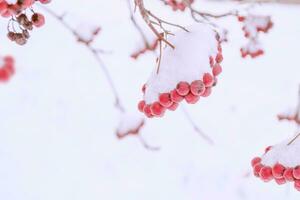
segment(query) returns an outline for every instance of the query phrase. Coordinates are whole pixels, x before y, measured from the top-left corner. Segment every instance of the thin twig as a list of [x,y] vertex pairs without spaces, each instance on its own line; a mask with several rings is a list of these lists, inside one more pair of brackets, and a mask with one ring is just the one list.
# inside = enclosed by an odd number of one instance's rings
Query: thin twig
[[160,147],[155,147],[148,144],[143,137],[139,134],[138,137],[139,140],[144,147],[146,149],[152,151],[159,151],[160,149]]
[[290,145],[294,142],[300,137],[300,133],[298,133],[287,145],[289,146]]
[[214,145],[214,141],[199,128],[192,118],[188,111],[182,106],[181,109],[183,112],[185,116],[188,121],[192,126],[197,133],[206,141],[211,145]]
[[62,24],[65,28],[71,32],[77,40],[78,41],[84,45],[92,54],[98,63],[102,70],[111,88],[115,98],[115,105],[117,109],[121,112],[125,112],[125,110],[122,104],[118,93],[112,78],[107,68],[99,55],[102,51],[99,51],[99,49],[95,48],[91,45],[91,41],[83,38],[78,34],[76,30],[72,28],[69,24],[64,21],[64,16],[66,15],[61,15],[61,16],[55,13],[55,12],[48,8],[43,6],[39,6],[43,9],[49,14]]

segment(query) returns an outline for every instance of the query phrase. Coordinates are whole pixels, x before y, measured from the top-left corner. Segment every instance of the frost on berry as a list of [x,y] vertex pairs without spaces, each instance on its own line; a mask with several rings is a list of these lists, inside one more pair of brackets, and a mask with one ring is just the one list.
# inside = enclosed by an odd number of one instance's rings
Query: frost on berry
[[144,126],[145,122],[144,118],[139,114],[135,113],[124,113],[121,117],[116,133],[117,137],[120,139],[122,139],[127,136],[132,135],[138,135],[143,126]]
[[39,13],[35,13],[32,7],[37,2],[44,4],[48,3],[52,0],[38,0],[40,1],[32,0],[0,0],[0,15],[5,18],[11,18],[16,20],[9,20],[8,25],[8,30],[7,37],[12,41],[19,45],[25,45],[30,36],[29,32],[33,30],[33,26],[40,27],[44,25],[45,21],[43,14]]
[[[147,117],[159,117],[163,116],[166,110],[176,110],[183,99],[190,104],[194,104],[202,99],[199,97],[206,97],[210,95],[212,90],[212,87],[216,85],[216,78],[222,71],[221,63],[223,59],[222,50],[219,39],[216,32],[210,28],[210,26],[203,24],[198,24],[189,28],[190,33],[182,30],[167,39],[176,46],[175,50],[168,47],[164,48],[163,56],[161,61],[159,70],[155,69],[154,70],[147,82],[143,87],[143,100],[145,103],[144,109],[142,111]],[[141,110],[141,105],[138,105],[140,112]]]
[[9,56],[4,56],[6,57],[0,57],[0,83],[3,83],[9,81],[12,76],[14,75],[15,71],[15,62],[13,57]]
[[263,181],[268,182],[274,179],[274,180],[278,185],[282,185],[293,181],[296,190],[300,189],[298,186],[300,179],[300,156],[299,158],[300,152],[300,134],[296,135],[280,143],[275,145],[270,148],[268,147],[264,154],[260,157],[255,157],[251,162],[252,168],[253,166],[253,171],[254,175],[262,179]]
[[237,16],[238,19],[243,25],[242,29],[244,33],[244,36],[249,39],[249,40],[248,44],[247,44],[240,49],[241,55],[244,58],[248,56],[252,57],[250,58],[255,58],[259,56],[264,54],[264,52],[260,44],[259,43],[259,34],[262,33],[268,33],[269,30],[273,27],[273,23],[270,16],[254,15],[250,14],[246,16]]

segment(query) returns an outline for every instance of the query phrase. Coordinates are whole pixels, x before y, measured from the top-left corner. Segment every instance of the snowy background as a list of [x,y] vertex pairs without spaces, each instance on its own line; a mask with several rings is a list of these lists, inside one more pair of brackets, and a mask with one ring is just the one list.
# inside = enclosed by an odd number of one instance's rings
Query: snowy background
[[[272,15],[274,27],[269,33],[261,38],[267,55],[255,59],[244,59],[240,57],[239,49],[245,42],[240,25],[235,18],[220,20],[221,24],[230,30],[229,43],[224,45],[224,71],[217,86],[210,97],[192,106],[186,106],[199,126],[216,142],[214,146],[209,145],[195,132],[180,110],[167,114],[164,118],[149,120],[141,134],[151,144],[162,148],[157,152],[146,151],[135,137],[130,137],[120,141],[115,137],[115,131],[119,122],[119,113],[113,106],[113,96],[101,70],[92,56],[84,47],[76,43],[72,35],[50,16],[46,15],[46,26],[34,31],[28,44],[22,48],[6,40],[6,20],[0,19],[0,55],[13,54],[17,60],[16,74],[9,83],[0,85],[0,200],[97,200],[101,199],[114,200],[184,200],[257,200],[268,199],[277,200],[296,199],[300,197],[300,193],[295,191],[292,185],[277,186],[274,182],[266,184],[249,174],[251,170],[250,162],[253,157],[262,153],[266,147],[281,141],[295,133],[296,128],[293,124],[277,121],[276,114],[297,103],[297,91],[300,80],[299,52],[300,48],[300,6],[267,5],[255,7],[254,12]],[[78,19],[94,24],[99,24],[103,29],[97,41],[98,46],[114,53],[103,58],[111,73],[122,99],[128,110],[135,110],[138,101],[142,96],[140,89],[153,69],[155,57],[153,53],[146,54],[137,61],[132,60],[129,56],[140,42],[138,34],[129,20],[129,14],[125,0],[74,1],[54,1],[48,6],[58,12],[66,11],[77,16],[74,21]],[[175,13],[157,1],[147,0],[146,5],[154,12],[166,19],[186,25],[193,23],[188,14]],[[215,12],[236,8],[236,4],[199,2],[199,7]]]

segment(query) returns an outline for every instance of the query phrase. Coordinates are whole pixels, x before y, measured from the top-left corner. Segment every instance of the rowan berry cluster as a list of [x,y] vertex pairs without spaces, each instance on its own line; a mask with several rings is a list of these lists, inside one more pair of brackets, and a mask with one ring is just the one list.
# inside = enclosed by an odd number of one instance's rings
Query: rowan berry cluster
[[[282,185],[289,182],[294,182],[294,186],[296,190],[300,191],[300,166],[292,167],[287,167],[279,163],[277,163],[273,166],[267,166],[263,164],[262,165],[262,160],[260,157],[256,157],[251,161],[252,169],[253,167],[253,172],[256,177],[259,177],[262,181],[267,182],[273,181],[274,179],[277,184]],[[269,153],[267,152],[270,151],[272,147],[268,147],[265,151],[265,153]]]
[[[194,104],[198,102],[201,97],[208,97],[212,91],[212,87],[217,84],[217,76],[222,72],[222,68],[220,64],[223,59],[221,46],[219,41],[218,52],[215,57],[211,56],[209,58],[209,62],[211,69],[211,73],[208,72],[203,74],[203,76],[198,79],[191,82],[182,81],[177,84],[176,88],[169,92],[165,93],[161,93],[158,98],[158,100],[148,105],[144,99],[138,103],[138,107],[139,111],[145,114],[148,118],[157,117],[162,117],[166,110],[175,111],[178,107],[180,102],[184,100],[189,104]],[[148,85],[144,85],[141,92],[145,93]]]
[[258,39],[260,33],[268,33],[269,30],[273,27],[273,23],[271,20],[270,16],[250,15],[246,15],[248,16],[237,16],[238,20],[239,21],[243,23],[243,25],[242,29],[244,32],[244,36],[249,40],[248,44],[243,47],[240,49],[241,55],[244,58],[248,56],[252,58],[254,58],[264,54],[264,51],[263,51]]
[[[16,0],[14,1],[0,0],[0,12],[1,16],[7,18],[12,18],[9,20],[8,29],[8,33],[7,35],[10,40],[15,42],[20,45],[25,45],[30,36],[29,31],[33,31],[33,27],[39,27],[43,26],[45,22],[45,18],[42,14],[38,13],[35,13],[32,8],[32,6],[35,2],[39,2],[43,4],[47,4],[52,0]],[[25,13],[27,9],[31,10],[33,14],[29,16]],[[15,23],[19,24],[17,25],[19,26],[15,26]]]
[[9,81],[12,76],[14,75],[15,71],[15,62],[13,57],[9,56],[4,56],[6,57],[1,58],[0,73],[0,82],[5,82]]

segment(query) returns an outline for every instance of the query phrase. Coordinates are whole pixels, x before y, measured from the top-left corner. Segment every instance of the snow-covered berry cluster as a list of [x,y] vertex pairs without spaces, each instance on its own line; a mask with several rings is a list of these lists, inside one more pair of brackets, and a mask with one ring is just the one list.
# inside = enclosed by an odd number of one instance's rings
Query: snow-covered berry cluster
[[260,33],[268,33],[269,30],[273,27],[273,23],[271,20],[270,16],[252,15],[250,14],[246,16],[237,16],[238,20],[243,23],[243,25],[242,29],[244,32],[244,36],[248,39],[249,39],[248,43],[240,49],[241,55],[244,58],[248,56],[252,58],[254,58],[264,54],[264,52],[259,42],[258,38]]
[[12,76],[14,75],[15,71],[15,62],[13,57],[9,56],[5,56],[5,57],[0,58],[0,82],[5,82],[9,81]]
[[[43,4],[51,3],[49,2],[52,0],[0,0],[0,12],[1,16],[7,18],[11,18],[8,23],[8,33],[7,35],[10,40],[15,42],[20,45],[24,45],[27,41],[30,36],[29,31],[33,31],[33,27],[40,27],[44,25],[45,21],[45,17],[40,13],[35,13],[32,8],[32,6],[35,2],[39,2]],[[32,13],[31,15],[27,14],[26,10],[28,9],[33,12]],[[15,26],[15,24],[16,23],[19,25]]]
[[144,45],[146,46],[142,48],[131,54],[131,58],[136,59],[140,58],[138,57],[140,56],[148,51],[155,51],[158,46],[159,42],[159,39],[155,39],[153,43],[148,45]]
[[265,154],[261,157],[256,157],[251,161],[252,169],[253,167],[253,172],[256,177],[259,177],[262,181],[267,182],[274,180],[277,184],[281,185],[289,182],[293,182],[296,190],[300,191],[300,161],[299,157],[300,149],[300,143],[298,138],[299,134],[296,138],[294,136],[293,140],[288,140],[274,146],[269,147],[265,150]]
[[171,7],[173,11],[184,11],[188,5],[193,3],[195,1],[193,0],[184,1],[182,0],[165,0],[165,2],[164,0],[165,4]]
[[145,114],[148,118],[157,117],[162,117],[166,110],[174,111],[184,99],[188,104],[195,104],[202,97],[207,97],[211,94],[212,88],[217,82],[217,77],[222,71],[221,63],[223,59],[222,50],[218,35],[207,25],[198,25],[191,28],[189,33],[183,31],[179,32],[171,42],[176,46],[175,50],[168,48],[165,50],[159,71],[155,70],[147,83],[143,86],[142,91],[145,98],[138,103],[138,107],[139,111]]

